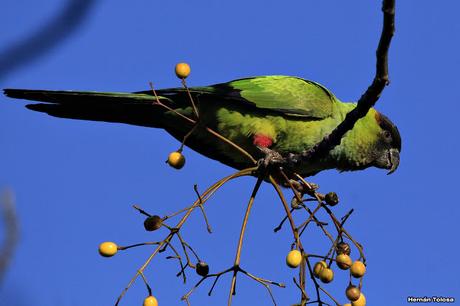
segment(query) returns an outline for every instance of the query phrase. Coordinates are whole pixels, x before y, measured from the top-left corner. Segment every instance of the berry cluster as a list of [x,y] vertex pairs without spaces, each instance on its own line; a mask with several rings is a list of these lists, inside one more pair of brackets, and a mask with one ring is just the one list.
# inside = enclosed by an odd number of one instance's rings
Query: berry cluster
[[[186,283],[186,270],[191,267],[201,279],[181,298],[190,306],[189,299],[192,293],[209,278],[215,278],[209,294],[210,295],[220,277],[228,273],[232,275],[228,305],[232,303],[232,297],[235,293],[236,278],[240,272],[266,288],[275,306],[277,306],[270,286],[285,288],[284,284],[265,279],[248,272],[241,267],[241,258],[242,244],[249,215],[256,195],[263,181],[268,181],[275,189],[283,206],[286,215],[274,232],[281,230],[284,222],[288,220],[292,231],[294,240],[290,251],[286,257],[286,264],[292,268],[299,268],[299,277],[293,279],[301,294],[300,306],[313,303],[324,304],[322,292],[337,305],[342,305],[318,283],[329,284],[334,278],[333,261],[342,270],[349,270],[350,280],[345,292],[346,297],[353,306],[366,306],[366,300],[361,290],[363,277],[366,271],[365,260],[362,248],[344,228],[344,224],[353,211],[353,209],[339,221],[334,215],[330,208],[338,204],[340,200],[334,191],[323,195],[317,192],[318,186],[307,182],[297,173],[281,167],[268,167],[257,161],[243,149],[209,128],[205,127],[211,134],[233,146],[245,155],[254,163],[254,167],[241,170],[218,181],[201,194],[194,185],[197,199],[192,205],[167,216],[152,215],[137,206],[133,206],[145,217],[143,224],[146,231],[153,232],[163,228],[170,231],[162,241],[147,242],[126,246],[119,246],[112,242],[102,242],[99,247],[99,253],[105,257],[112,257],[119,251],[145,245],[156,245],[155,249],[151,255],[136,273],[134,277],[119,297],[116,306],[137,277],[141,276],[148,291],[143,306],[157,306],[158,302],[153,293],[143,272],[158,253],[170,250],[173,254],[165,258],[177,260],[181,270],[177,273]],[[210,273],[209,265],[200,258],[192,247],[184,240],[181,230],[193,210],[200,208],[210,234],[211,229],[203,206],[215,192],[229,181],[243,176],[256,176],[257,180],[247,206],[240,233],[239,241],[233,266],[217,273]],[[181,169],[185,164],[185,158],[182,153],[186,140],[198,125],[199,113],[184,79],[190,74],[190,66],[184,62],[176,65],[175,72],[188,94],[193,111],[193,117],[184,118],[194,124],[192,129],[183,139],[179,149],[170,153],[166,162],[175,169]],[[310,223],[315,223],[332,242],[329,252],[324,256],[308,254],[302,244],[301,236]],[[331,220],[337,233],[335,240],[327,227],[328,223],[320,221],[317,216],[318,211],[325,211]],[[307,273],[310,274],[317,296],[314,302],[307,293]],[[291,202],[290,209],[280,185],[290,188],[294,195]],[[351,248],[344,238],[352,242],[359,252],[359,259],[354,261],[350,258]],[[298,215],[301,211],[308,214],[301,224],[297,225],[293,217],[294,212]],[[175,226],[167,225],[165,221],[178,215],[183,215]],[[152,86],[153,95],[157,99],[153,103],[170,109],[161,102]],[[180,244],[180,253],[173,243],[173,239]],[[359,285],[353,285],[352,278],[360,279]],[[309,261],[314,258],[321,258],[314,265]],[[308,203],[317,203],[316,208],[311,208]]]

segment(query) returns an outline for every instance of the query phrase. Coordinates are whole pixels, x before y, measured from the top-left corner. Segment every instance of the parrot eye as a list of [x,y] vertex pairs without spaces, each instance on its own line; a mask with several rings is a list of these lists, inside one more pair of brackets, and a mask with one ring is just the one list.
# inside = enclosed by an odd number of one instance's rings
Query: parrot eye
[[384,130],[383,133],[384,138],[389,141],[391,141],[392,137],[390,131],[386,130]]

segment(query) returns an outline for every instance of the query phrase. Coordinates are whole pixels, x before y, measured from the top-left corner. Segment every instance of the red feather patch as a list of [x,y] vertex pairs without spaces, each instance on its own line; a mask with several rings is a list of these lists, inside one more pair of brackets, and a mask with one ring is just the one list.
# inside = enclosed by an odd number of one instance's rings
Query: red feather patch
[[264,147],[266,148],[270,147],[273,143],[273,142],[272,138],[262,134],[257,134],[253,136],[253,144],[260,147]]

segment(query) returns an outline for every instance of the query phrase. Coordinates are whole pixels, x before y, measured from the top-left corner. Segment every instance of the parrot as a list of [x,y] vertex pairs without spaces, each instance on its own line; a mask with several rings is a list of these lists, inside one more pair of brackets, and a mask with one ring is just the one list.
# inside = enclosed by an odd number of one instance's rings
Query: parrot
[[[261,159],[274,152],[278,156],[291,156],[308,150],[318,143],[343,121],[347,113],[356,107],[356,103],[342,102],[324,86],[316,82],[297,77],[280,75],[269,75],[243,78],[207,86],[171,88],[133,92],[58,91],[50,90],[4,89],[4,94],[11,98],[30,100],[40,102],[26,105],[28,109],[45,113],[54,117],[121,123],[139,126],[163,129],[179,141],[183,141],[186,135],[185,145],[195,151],[207,157],[239,170],[254,166],[254,162],[231,144],[210,133],[211,129],[232,142],[256,158]],[[352,129],[342,137],[340,144],[313,162],[300,162],[295,164],[293,171],[303,177],[310,177],[324,170],[353,171],[374,167],[389,170],[388,174],[392,173],[398,168],[401,148],[401,137],[397,127],[384,115],[372,107],[365,116],[357,121]]]

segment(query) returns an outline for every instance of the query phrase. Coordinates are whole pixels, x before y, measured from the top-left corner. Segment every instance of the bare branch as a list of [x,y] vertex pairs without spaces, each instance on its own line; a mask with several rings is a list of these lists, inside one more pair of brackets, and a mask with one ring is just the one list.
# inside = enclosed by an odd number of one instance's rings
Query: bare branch
[[57,46],[74,33],[84,22],[97,1],[95,0],[69,0],[62,10],[52,19],[42,27],[35,31],[26,38],[18,43],[8,47],[0,52],[0,79],[4,78],[11,72],[18,68],[27,64],[30,62],[39,58]]
[[302,153],[298,156],[294,155],[292,160],[303,161],[310,161],[325,155],[336,146],[340,144],[341,140],[345,133],[352,129],[354,125],[358,120],[366,115],[370,108],[374,106],[384,89],[389,83],[388,64],[388,53],[390,45],[395,29],[395,0],[383,0],[382,10],[384,15],[383,27],[379,43],[376,54],[377,59],[376,64],[376,73],[372,83],[358,101],[357,106],[347,114],[345,119],[335,129],[312,148]]

